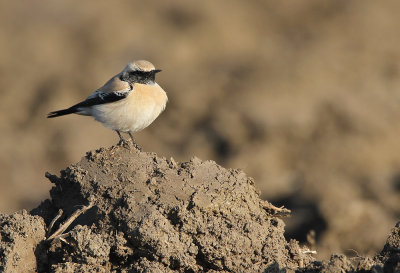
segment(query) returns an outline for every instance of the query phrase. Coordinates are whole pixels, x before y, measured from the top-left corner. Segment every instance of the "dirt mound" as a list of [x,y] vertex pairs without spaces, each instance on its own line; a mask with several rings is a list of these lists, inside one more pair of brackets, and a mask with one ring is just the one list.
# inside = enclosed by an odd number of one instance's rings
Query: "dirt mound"
[[296,242],[287,243],[284,237],[284,224],[280,219],[273,217],[270,204],[260,199],[254,187],[253,180],[240,171],[224,169],[212,161],[204,161],[194,158],[187,163],[178,164],[172,159],[161,158],[152,153],[144,153],[137,150],[117,146],[109,149],[101,149],[95,152],[91,152],[78,163],[61,172],[61,176],[47,175],[55,185],[51,191],[52,200],[45,202],[32,212],[43,217],[48,226],[60,208],[64,211],[64,218],[72,215],[79,207],[90,203],[94,206],[75,221],[72,230],[63,238],[69,244],[57,239],[50,242],[47,261],[42,261],[41,266],[64,272],[70,270],[75,271],[82,267],[90,270],[123,268],[144,271],[151,271],[156,268],[163,271],[173,270],[195,272],[208,270],[229,271],[262,271],[269,267],[297,269],[299,263],[308,264],[312,257],[303,254]]
[[24,211],[10,215],[0,215],[0,242],[1,252],[0,269],[6,272],[109,272],[113,270],[135,272],[278,272],[282,270],[309,272],[332,271],[358,271],[376,269],[383,270],[383,261],[395,269],[399,261],[396,251],[400,244],[398,227],[394,230],[380,256],[373,260],[364,258],[350,259],[336,254],[327,262],[314,261],[309,250],[293,240],[287,242],[284,237],[284,222],[276,216],[285,212],[260,199],[252,180],[239,170],[223,168],[212,161],[202,161],[196,157],[188,162],[178,164],[173,160],[160,157],[153,153],[145,153],[129,147],[114,146],[107,149],[102,148],[83,157],[80,162],[62,171],[60,176],[46,175],[54,185],[51,191],[51,200],[46,200],[29,214]]

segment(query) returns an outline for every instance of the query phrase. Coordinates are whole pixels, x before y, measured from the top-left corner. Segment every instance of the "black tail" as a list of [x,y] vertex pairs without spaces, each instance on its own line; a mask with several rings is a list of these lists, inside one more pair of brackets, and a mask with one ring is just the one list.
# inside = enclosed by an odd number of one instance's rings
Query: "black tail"
[[47,117],[48,118],[52,118],[61,116],[70,114],[78,112],[77,111],[77,109],[75,107],[71,107],[71,108],[55,111],[49,113]]

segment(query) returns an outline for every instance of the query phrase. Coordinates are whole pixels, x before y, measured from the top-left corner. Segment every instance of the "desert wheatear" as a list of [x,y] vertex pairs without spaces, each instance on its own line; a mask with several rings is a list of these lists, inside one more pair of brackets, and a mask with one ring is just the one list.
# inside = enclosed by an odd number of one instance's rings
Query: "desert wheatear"
[[80,115],[93,116],[95,120],[101,122],[104,126],[117,132],[121,143],[127,143],[120,132],[127,132],[132,139],[133,143],[137,146],[132,134],[145,128],[151,124],[160,114],[165,108],[168,99],[166,93],[155,81],[155,74],[162,70],[155,69],[153,64],[143,59],[138,61],[130,62],[121,72],[113,77],[101,87],[87,97],[87,99],[66,109],[55,111],[48,114],[47,118],[52,118],[74,113]]

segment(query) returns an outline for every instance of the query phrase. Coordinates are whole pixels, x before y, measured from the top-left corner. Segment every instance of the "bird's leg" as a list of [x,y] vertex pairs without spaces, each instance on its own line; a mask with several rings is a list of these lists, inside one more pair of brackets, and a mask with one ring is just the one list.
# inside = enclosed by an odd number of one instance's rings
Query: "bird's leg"
[[128,133],[131,138],[134,145],[138,145],[137,144],[131,132],[129,130]]
[[142,151],[142,149],[136,142],[131,132],[129,130],[128,133],[131,138],[134,145],[138,150]]
[[119,144],[118,142],[119,145],[123,144],[124,145],[128,145],[128,143],[123,137],[120,132],[121,131],[116,130],[117,133],[120,139]]

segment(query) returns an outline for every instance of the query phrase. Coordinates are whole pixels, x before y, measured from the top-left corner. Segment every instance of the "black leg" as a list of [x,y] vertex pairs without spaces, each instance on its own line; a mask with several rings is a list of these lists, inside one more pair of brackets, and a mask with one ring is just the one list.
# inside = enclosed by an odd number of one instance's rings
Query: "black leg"
[[129,131],[128,133],[131,138],[134,145],[138,150],[142,151],[142,149],[136,142],[131,132]]
[[116,130],[117,133],[120,139],[119,144],[122,145],[120,144],[128,145],[128,142],[126,141],[118,130]]
[[128,133],[130,137],[131,138],[134,145],[138,145],[137,144],[131,132],[129,131]]

